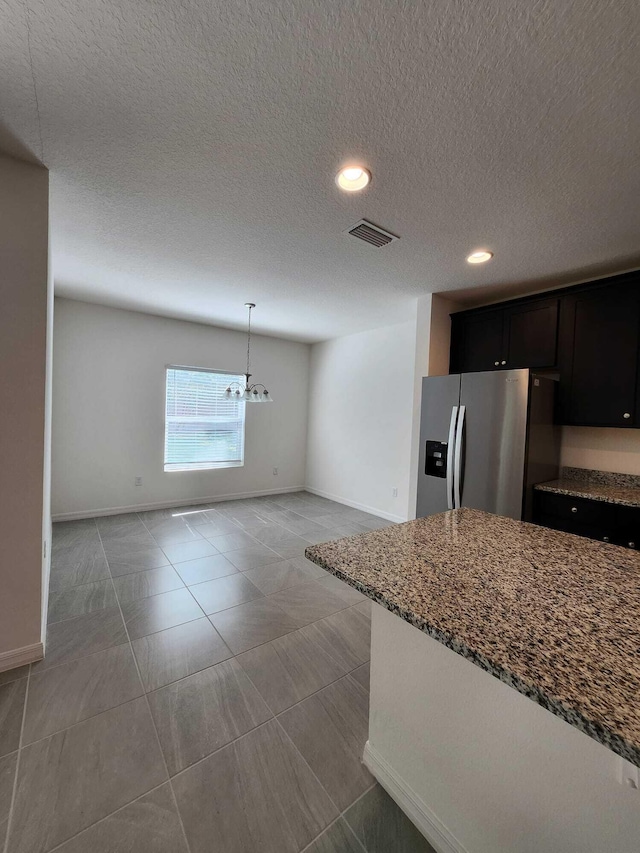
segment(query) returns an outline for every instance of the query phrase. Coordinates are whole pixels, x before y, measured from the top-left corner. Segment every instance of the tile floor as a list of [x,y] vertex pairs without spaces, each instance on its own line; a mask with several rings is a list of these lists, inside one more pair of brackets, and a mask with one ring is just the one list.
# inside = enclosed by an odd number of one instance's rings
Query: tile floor
[[432,850],[359,761],[367,735],[370,601],[303,558],[307,545],[388,525],[384,520],[304,492],[277,496],[60,523],[54,526],[47,653],[45,661],[0,675],[0,849],[8,853],[256,853],[425,853]]

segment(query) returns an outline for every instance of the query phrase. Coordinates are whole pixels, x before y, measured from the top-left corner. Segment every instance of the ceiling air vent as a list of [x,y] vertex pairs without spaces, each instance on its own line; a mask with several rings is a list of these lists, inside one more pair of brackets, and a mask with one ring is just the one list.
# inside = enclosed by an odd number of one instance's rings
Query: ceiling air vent
[[356,225],[349,229],[348,233],[353,236],[374,246],[380,247],[400,238],[365,220],[360,220]]

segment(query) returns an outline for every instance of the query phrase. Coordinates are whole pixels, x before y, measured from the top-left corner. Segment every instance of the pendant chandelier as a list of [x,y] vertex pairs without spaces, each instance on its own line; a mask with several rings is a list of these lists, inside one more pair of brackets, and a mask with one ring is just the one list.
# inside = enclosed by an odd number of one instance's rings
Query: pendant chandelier
[[250,384],[250,359],[251,323],[251,310],[256,307],[254,303],[244,303],[248,310],[248,329],[247,352],[247,364],[244,387],[239,382],[233,382],[226,390],[224,394],[224,399],[248,402],[272,402],[272,398],[265,386],[259,383]]

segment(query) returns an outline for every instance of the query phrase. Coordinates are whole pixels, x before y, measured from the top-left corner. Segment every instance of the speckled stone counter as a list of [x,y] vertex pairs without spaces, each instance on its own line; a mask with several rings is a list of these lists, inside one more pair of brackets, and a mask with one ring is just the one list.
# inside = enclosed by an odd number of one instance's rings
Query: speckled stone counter
[[575,497],[585,498],[598,501],[634,507],[640,507],[640,477],[633,475],[602,472],[588,469],[564,468],[559,479],[539,484],[534,487],[536,490]]
[[619,754],[640,766],[640,556],[636,552],[470,509],[461,509],[308,548],[305,556],[394,613]]

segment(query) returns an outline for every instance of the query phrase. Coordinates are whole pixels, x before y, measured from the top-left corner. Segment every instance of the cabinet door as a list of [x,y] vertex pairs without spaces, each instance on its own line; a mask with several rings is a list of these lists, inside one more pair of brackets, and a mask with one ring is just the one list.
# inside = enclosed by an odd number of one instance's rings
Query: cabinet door
[[506,367],[517,368],[540,368],[553,367],[557,362],[558,316],[559,299],[550,299],[521,305],[505,310],[505,349]]
[[495,311],[483,311],[466,315],[463,320],[461,337],[462,353],[459,359],[459,372],[470,372],[494,370],[501,366],[501,362],[505,359],[503,352],[503,319],[504,311],[500,309]]
[[622,427],[638,426],[636,407],[637,398],[640,303],[638,284],[603,287],[563,299],[561,336],[564,340],[560,360],[561,418],[563,423],[576,425]]
[[636,507],[616,506],[616,515],[617,527],[615,535],[615,543],[634,549],[640,549],[640,508]]

